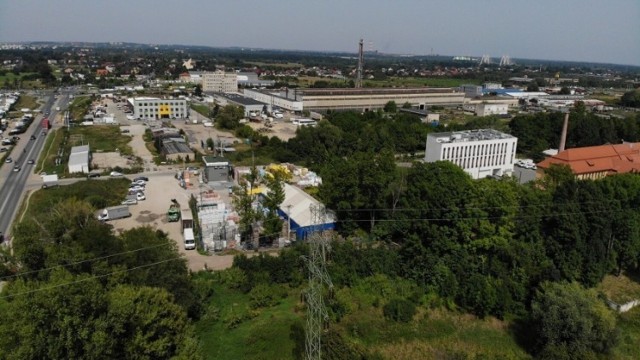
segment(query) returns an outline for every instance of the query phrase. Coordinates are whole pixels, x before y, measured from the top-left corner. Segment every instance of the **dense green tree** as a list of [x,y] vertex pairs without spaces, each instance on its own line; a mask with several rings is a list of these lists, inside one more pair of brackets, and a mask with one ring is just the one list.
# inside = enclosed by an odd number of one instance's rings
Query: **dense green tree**
[[637,89],[627,92],[624,93],[620,100],[620,104],[623,106],[632,107],[640,107],[640,88],[637,88]]
[[615,333],[616,319],[612,312],[597,295],[596,290],[588,290],[576,283],[544,283],[533,299],[531,315],[537,341],[537,350],[542,358],[549,359],[565,358],[570,359],[577,359],[592,358],[594,353],[599,354],[606,353],[615,342]]
[[240,124],[240,120],[244,117],[244,111],[241,106],[233,105],[226,105],[220,109],[216,117],[217,125],[222,129],[233,130],[237,128]]
[[384,107],[384,111],[388,113],[393,113],[397,112],[398,108],[396,102],[391,100],[392,101],[387,102]]

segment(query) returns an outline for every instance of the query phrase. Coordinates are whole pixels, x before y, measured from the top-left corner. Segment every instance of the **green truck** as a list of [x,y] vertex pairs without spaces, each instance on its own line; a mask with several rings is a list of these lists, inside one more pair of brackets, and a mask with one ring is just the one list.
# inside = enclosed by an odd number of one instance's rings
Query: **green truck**
[[179,205],[175,203],[170,206],[168,211],[167,212],[167,217],[169,222],[176,222],[180,220],[180,215],[181,213]]

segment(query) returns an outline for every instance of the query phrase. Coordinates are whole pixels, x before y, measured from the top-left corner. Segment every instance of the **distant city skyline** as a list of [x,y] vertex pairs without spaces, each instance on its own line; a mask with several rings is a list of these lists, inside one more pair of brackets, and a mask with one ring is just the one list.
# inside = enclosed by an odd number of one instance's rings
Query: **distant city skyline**
[[626,64],[640,66],[640,0],[572,0],[552,1],[486,0],[429,1],[403,0],[395,2],[381,0],[349,1],[326,0],[321,2],[285,0],[274,1],[244,0],[221,2],[194,0],[186,2],[171,2],[162,0],[110,1],[86,0],[24,0],[18,1],[0,0],[0,42],[53,41],[121,42],[294,50],[356,52],[359,38],[365,39],[365,49],[397,54],[469,56],[479,57],[486,54],[497,60],[503,55],[517,58]]

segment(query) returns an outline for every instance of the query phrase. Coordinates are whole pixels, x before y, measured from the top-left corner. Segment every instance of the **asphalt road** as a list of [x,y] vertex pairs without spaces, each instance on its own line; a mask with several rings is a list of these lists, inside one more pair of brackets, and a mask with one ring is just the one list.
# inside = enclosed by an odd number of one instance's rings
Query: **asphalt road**
[[[41,113],[35,116],[34,120],[25,133],[18,135],[20,139],[18,143],[14,148],[11,154],[14,163],[8,163],[2,164],[3,169],[0,173],[0,180],[2,183],[0,190],[0,232],[9,236],[11,225],[21,201],[28,179],[33,172],[35,165],[27,164],[28,160],[33,159],[36,163],[46,140],[46,136],[41,136],[42,129],[40,125],[45,113],[49,113],[48,118],[53,119],[56,115],[54,108],[54,104],[57,100],[52,96],[48,94],[46,102],[41,108]],[[61,104],[66,104],[68,101],[68,95],[59,95]],[[17,165],[21,167],[21,171],[13,171],[13,167]],[[35,136],[35,140],[30,140],[31,135]]]

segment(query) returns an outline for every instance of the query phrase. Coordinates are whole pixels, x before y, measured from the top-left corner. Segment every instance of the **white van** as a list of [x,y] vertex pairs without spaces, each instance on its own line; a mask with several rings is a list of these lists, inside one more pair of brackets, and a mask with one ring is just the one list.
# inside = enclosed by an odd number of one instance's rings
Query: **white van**
[[317,124],[315,120],[307,119],[294,119],[293,121],[292,119],[292,124],[299,126],[314,126]]
[[183,232],[184,238],[184,244],[185,250],[194,250],[196,247],[195,239],[194,235],[193,230],[192,228],[185,228]]

